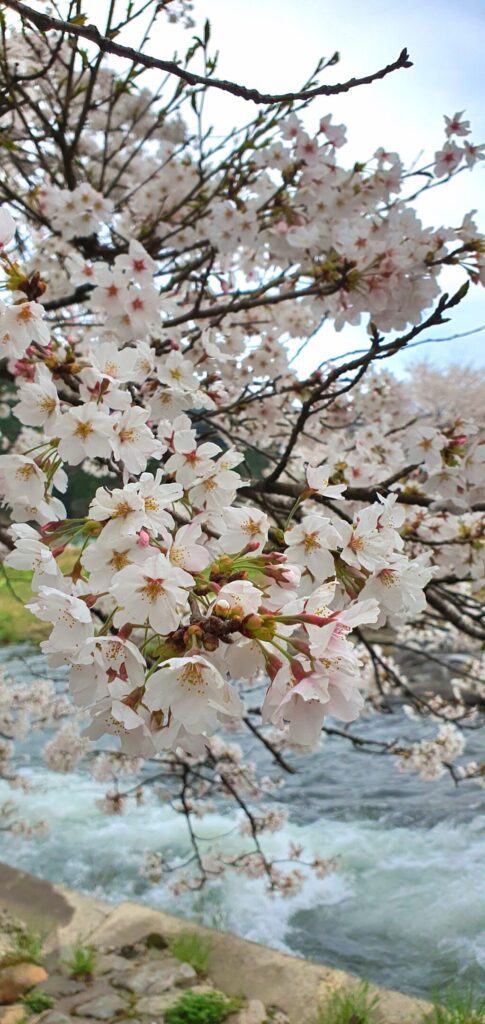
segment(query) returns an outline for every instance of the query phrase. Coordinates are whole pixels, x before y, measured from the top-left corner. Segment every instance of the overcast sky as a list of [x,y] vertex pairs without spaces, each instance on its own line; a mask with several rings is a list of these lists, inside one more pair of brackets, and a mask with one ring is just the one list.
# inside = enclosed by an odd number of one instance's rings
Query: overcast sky
[[[341,153],[343,162],[368,158],[380,144],[397,151],[410,163],[423,150],[427,157],[444,143],[443,116],[465,108],[472,125],[472,141],[485,142],[485,81],[483,73],[483,50],[485,35],[485,3],[481,0],[405,0],[268,0],[194,0],[194,14],[200,26],[205,16],[211,20],[213,45],[220,50],[218,76],[273,92],[299,88],[322,54],[328,57],[337,49],[342,57],[339,65],[325,74],[329,82],[366,74],[394,60],[405,45],[415,66],[345,95],[315,100],[306,117],[308,127],[314,131],[320,117],[329,112],[348,126],[349,145]],[[450,184],[429,194],[419,210],[426,224],[455,226],[469,209],[478,208],[484,230],[484,166]],[[401,357],[401,366],[425,352],[432,361],[451,361],[485,366],[485,332],[468,339],[420,347]],[[455,312],[453,323],[440,329],[443,336],[485,325],[485,291],[475,287],[463,306]],[[248,116],[247,102],[213,91],[207,110],[218,131],[224,131]],[[362,341],[362,330],[346,328],[339,336],[328,327],[313,343],[314,354],[322,358],[355,347]],[[164,34],[167,46],[185,48],[188,34],[166,27],[149,48],[165,57]]]
[[[327,73],[328,82],[366,74],[394,60],[405,45],[415,66],[346,95],[315,100],[307,115],[308,127],[315,128],[321,115],[331,111],[335,120],[347,123],[349,144],[341,153],[343,160],[365,159],[381,144],[411,161],[423,151],[428,155],[443,144],[443,116],[465,108],[472,123],[473,141],[485,141],[485,82],[483,72],[483,46],[485,35],[485,3],[481,0],[438,0],[397,2],[393,0],[298,0],[195,0],[194,12],[205,12],[211,21],[214,46],[220,49],[219,75],[265,90],[282,91],[299,87],[322,54],[328,57],[337,49],[342,57],[338,66]],[[481,208],[483,221],[484,172],[482,166],[472,174],[462,174],[455,182],[428,195],[419,210],[428,225],[457,224],[468,209]],[[420,347],[400,358],[402,364],[424,353],[434,361],[454,361],[485,365],[485,332],[468,339]],[[485,323],[485,292],[474,287],[465,304],[454,314],[453,329],[442,328],[443,336],[472,329]],[[314,355],[335,354],[359,343],[362,331],[347,328],[337,337],[329,326],[313,343]],[[215,121],[225,129],[245,116],[245,102],[232,97],[213,95],[211,108]]]
[[[485,142],[485,77],[482,70],[485,35],[485,0],[346,0],[194,0],[194,15],[199,30],[208,16],[212,29],[212,47],[220,51],[217,75],[264,91],[279,92],[299,89],[324,54],[328,59],[337,49],[342,57],[339,64],[324,74],[328,83],[368,74],[394,61],[405,45],[415,66],[341,96],[317,98],[305,115],[307,129],[315,131],[321,116],[331,112],[335,121],[347,124],[348,145],[338,153],[343,163],[369,159],[378,146],[398,151],[408,165],[422,154],[422,162],[428,162],[445,140],[443,115],[463,110],[471,122],[473,143]],[[457,226],[467,211],[478,208],[480,228],[485,232],[484,188],[485,161],[471,173],[463,172],[452,182],[428,194],[417,208],[426,226]],[[425,355],[434,362],[452,362],[485,367],[485,331],[469,338],[418,347],[397,357],[392,363],[403,368],[412,360]],[[256,110],[254,104],[211,89],[206,101],[206,124],[213,123],[216,135],[245,122]],[[311,363],[361,346],[366,337],[363,328],[345,328],[339,335],[328,325],[314,340],[306,357]],[[432,339],[473,330],[485,324],[485,290],[474,285],[464,303],[454,313],[453,322],[432,333]],[[162,16],[147,48],[154,55],[170,59],[175,49],[182,55],[190,42],[191,32],[169,25]],[[106,10],[100,0],[89,0],[89,15],[101,29]],[[448,291],[459,286],[463,278],[448,271],[440,278]]]

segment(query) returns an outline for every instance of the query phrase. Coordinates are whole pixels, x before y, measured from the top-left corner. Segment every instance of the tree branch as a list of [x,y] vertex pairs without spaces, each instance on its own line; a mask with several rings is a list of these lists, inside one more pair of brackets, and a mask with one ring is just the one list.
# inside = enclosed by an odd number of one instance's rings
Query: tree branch
[[323,85],[301,91],[278,94],[267,94],[230,81],[197,75],[181,67],[178,63],[146,55],[135,49],[118,43],[104,35],[93,24],[81,25],[59,19],[52,16],[36,11],[19,0],[3,0],[5,6],[33,24],[42,32],[54,30],[91,41],[103,52],[122,57],[147,68],[160,70],[174,75],[189,85],[194,86],[200,85],[217,89],[258,104],[276,104],[311,99],[320,95],[328,96],[347,92],[356,87],[371,84],[397,70],[411,68],[412,64],[404,47],[397,59],[382,69],[360,78],[352,78],[346,82],[333,85]]

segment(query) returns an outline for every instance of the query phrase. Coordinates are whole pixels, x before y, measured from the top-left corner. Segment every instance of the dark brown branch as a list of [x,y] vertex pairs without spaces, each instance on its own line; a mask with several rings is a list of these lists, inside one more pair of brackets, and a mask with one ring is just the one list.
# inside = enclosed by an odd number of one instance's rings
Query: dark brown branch
[[274,759],[288,774],[296,774],[296,769],[287,762],[286,760],[267,738],[257,728],[252,722],[249,716],[245,716],[243,720],[248,728],[266,748],[271,754]]
[[143,54],[135,49],[118,43],[100,33],[95,25],[81,25],[62,20],[36,11],[18,0],[4,0],[4,5],[35,25],[42,32],[54,30],[91,41],[104,53],[110,53],[130,60],[135,65],[141,65],[147,68],[160,70],[174,75],[191,86],[212,87],[258,104],[277,104],[310,99],[322,95],[328,96],[347,92],[356,87],[371,84],[397,70],[410,68],[412,65],[405,47],[396,60],[385,67],[366,76],[351,79],[346,82],[333,85],[323,85],[301,91],[278,94],[267,94],[230,81],[197,75],[187,70],[174,61],[169,61]]
[[456,610],[451,600],[447,600],[440,595],[435,586],[429,585],[426,590],[426,596],[428,604],[443,616],[445,620],[453,623],[459,631],[485,643],[485,628],[478,623],[471,621],[470,617],[462,614]]
[[[401,504],[427,508],[436,500],[434,497],[408,491],[390,490],[385,482],[374,486],[364,487],[348,486],[343,493],[343,498],[348,501],[371,502],[378,500],[379,496],[386,497],[391,494],[396,495],[397,501]],[[280,495],[296,499],[303,490],[303,486],[284,482],[268,482],[264,481],[254,481],[251,485],[240,492],[254,498],[260,491],[266,491],[270,494]],[[485,505],[482,501],[470,506],[467,511],[480,512],[485,510]],[[327,503],[315,494],[308,497],[322,504]]]

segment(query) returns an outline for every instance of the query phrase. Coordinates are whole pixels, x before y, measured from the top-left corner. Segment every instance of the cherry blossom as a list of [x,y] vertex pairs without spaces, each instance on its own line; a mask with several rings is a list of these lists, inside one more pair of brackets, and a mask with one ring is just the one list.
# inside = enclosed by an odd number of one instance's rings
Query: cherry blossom
[[111,593],[118,606],[114,619],[115,626],[122,626],[126,623],[133,622],[143,625],[147,620],[154,631],[165,634],[177,628],[188,605],[188,597],[187,590],[193,582],[192,576],[184,570],[175,566],[162,554],[154,554],[145,560],[142,565],[128,565],[117,573],[112,582]]
[[110,456],[112,448],[111,436],[113,427],[110,418],[104,413],[98,410],[93,403],[88,403],[80,407],[70,410],[61,416],[58,422],[58,432],[60,439],[58,448],[60,457],[71,465],[78,465],[88,456],[106,458]]
[[49,372],[43,364],[39,364],[36,368],[35,375],[35,380],[20,387],[18,392],[20,400],[14,408],[14,413],[21,422],[28,425],[42,428],[44,433],[50,437],[55,436],[59,417],[60,405],[57,389]]
[[202,656],[189,654],[187,657],[171,659],[149,678],[146,688],[144,702],[151,711],[158,711],[168,707],[177,720],[191,733],[212,732],[225,717],[240,717],[243,712],[243,707],[239,698],[213,665]]
[[332,553],[332,549],[342,545],[342,540],[340,534],[329,518],[315,514],[304,516],[301,524],[292,526],[286,533],[285,537],[291,560],[297,564],[306,567],[317,580],[322,581],[334,574],[334,561]]
[[0,352],[3,357],[18,359],[22,357],[32,342],[36,342],[42,345],[47,345],[49,341],[49,329],[43,318],[43,308],[38,302],[23,302],[18,305],[10,306],[0,303]]

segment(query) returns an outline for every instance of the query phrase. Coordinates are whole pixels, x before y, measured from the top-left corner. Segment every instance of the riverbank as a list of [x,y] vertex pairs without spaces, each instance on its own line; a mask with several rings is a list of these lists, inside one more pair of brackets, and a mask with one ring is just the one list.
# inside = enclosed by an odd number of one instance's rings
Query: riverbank
[[[0,863],[0,905],[34,928],[46,933],[45,950],[51,955],[76,943],[91,944],[106,953],[139,943],[149,935],[160,935],[169,945],[177,935],[187,931],[188,922],[162,912],[128,901],[113,905],[42,880]],[[313,1019],[319,1007],[334,990],[356,985],[357,981],[352,975],[278,952],[221,931],[191,924],[190,931],[208,941],[210,951],[207,970],[213,984],[228,996],[259,1001],[266,1007],[276,1008],[286,1014],[291,1024],[302,1024]],[[370,992],[378,997],[382,1024],[419,1024],[428,1004],[397,992],[372,985]]]
[[22,643],[29,639],[31,644],[37,644],[48,637],[50,628],[49,624],[39,620],[26,609],[25,604],[33,599],[31,587],[31,573],[11,569],[5,565],[0,565],[0,644],[5,645]]
[[[27,785],[13,794],[7,783],[0,783],[0,802],[16,799],[18,818],[34,828],[39,819],[49,823],[49,831],[35,838],[0,832],[0,860],[76,891],[94,894],[107,903],[137,902],[333,968],[424,998],[451,985],[480,987],[483,977],[485,942],[483,907],[485,899],[483,789],[471,784],[455,787],[447,776],[433,783],[400,772],[389,758],[365,758],[345,740],[331,737],[313,757],[294,759],[297,770],[278,794],[278,804],[289,812],[289,821],[278,831],[264,836],[267,855],[284,861],[292,844],[303,847],[305,862],[317,855],[336,864],[334,871],[320,879],[309,871],[300,891],[281,900],[266,892],[264,881],[229,872],[200,891],[173,895],[169,876],[150,882],[141,873],[145,856],[155,852],[169,862],[184,862],[191,852],[185,821],[155,787],[145,786],[143,803],[127,802],[123,814],[106,815],[102,806],[108,783],[94,779],[87,766],[66,776],[48,769],[40,751],[51,735],[48,731],[18,744],[17,766]],[[241,833],[239,817],[230,807],[219,805],[196,823],[205,852],[243,854],[248,848],[248,838]],[[28,682],[50,676],[63,692],[64,669],[48,669],[39,649],[23,645],[0,648],[0,664],[17,683]],[[396,708],[392,716],[366,717],[358,729],[378,742],[391,734],[423,739],[423,723],[414,723]],[[266,753],[246,743],[247,756],[256,762],[261,775],[273,770]],[[467,757],[480,760],[480,736],[473,731],[468,738]]]

